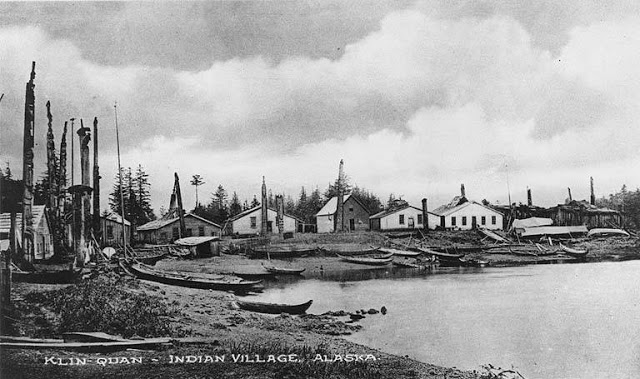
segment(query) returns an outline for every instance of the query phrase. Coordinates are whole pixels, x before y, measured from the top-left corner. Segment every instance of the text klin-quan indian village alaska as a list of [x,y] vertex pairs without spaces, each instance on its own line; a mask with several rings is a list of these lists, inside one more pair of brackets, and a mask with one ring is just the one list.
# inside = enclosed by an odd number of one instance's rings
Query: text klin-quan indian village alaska
[[329,0],[271,1],[221,1],[0,2],[0,378],[233,378],[426,378],[431,379],[640,378],[640,2],[562,1]]

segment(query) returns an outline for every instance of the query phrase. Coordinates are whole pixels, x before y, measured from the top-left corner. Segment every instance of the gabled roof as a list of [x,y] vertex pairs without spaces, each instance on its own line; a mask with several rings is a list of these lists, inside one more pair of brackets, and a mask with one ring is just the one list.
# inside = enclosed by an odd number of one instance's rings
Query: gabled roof
[[[233,222],[250,214],[256,211],[261,209],[261,205],[259,205],[252,208],[246,210],[238,214],[227,220],[227,222]],[[291,218],[295,219],[301,222],[303,221],[296,217],[286,213],[284,215]],[[274,208],[268,207],[267,209],[277,213],[277,212]]]
[[[122,222],[122,218],[121,215],[115,213],[111,213],[105,216],[101,216],[101,218],[115,222],[119,224],[123,223]],[[125,219],[124,222],[126,226],[130,226],[131,225],[129,221]]]
[[[337,196],[334,196],[321,208],[315,216],[321,216],[332,215],[337,212],[337,206],[338,202],[337,200]],[[353,199],[355,201],[368,213],[370,212],[365,205],[354,196]],[[351,198],[352,198],[351,194],[346,194],[343,199],[343,205]]]
[[[422,210],[423,209],[407,204],[405,205],[400,207],[387,210],[383,211],[380,212],[371,216],[370,215],[370,219],[374,219],[381,218],[388,216],[400,211],[404,210],[408,208],[411,208],[421,212]],[[430,211],[426,212],[437,216],[436,214]]]
[[[43,217],[45,217],[45,205],[33,205],[32,208],[32,223],[35,227],[38,225]],[[10,233],[10,213],[2,213],[0,216],[0,232],[6,233]],[[22,227],[22,213],[16,213],[16,230],[20,231]]]
[[[175,217],[176,218],[154,220],[147,223],[139,227],[138,226],[138,231],[143,231],[156,230],[164,227],[174,223],[175,222],[179,221],[179,217]],[[218,228],[222,228],[217,224],[215,223],[192,213],[188,213],[183,217],[192,217],[209,224],[214,226]]]
[[465,201],[455,206],[451,206],[453,202],[446,205],[441,206],[435,209],[432,213],[441,216],[447,216],[473,204],[477,205],[486,209],[498,215],[502,215],[501,213],[495,210],[480,203],[473,201],[469,201],[465,199]]
[[439,207],[433,210],[433,213],[440,215],[444,215],[449,209],[452,209],[457,207],[469,201],[465,198],[467,197],[459,196],[455,196],[449,203],[442,205]]

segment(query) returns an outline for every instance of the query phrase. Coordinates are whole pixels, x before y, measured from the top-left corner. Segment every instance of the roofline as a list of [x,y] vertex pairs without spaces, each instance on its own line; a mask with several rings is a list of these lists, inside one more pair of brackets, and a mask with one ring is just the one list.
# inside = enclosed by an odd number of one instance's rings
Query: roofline
[[473,204],[479,205],[480,206],[495,213],[502,215],[503,214],[496,210],[482,204],[475,201],[468,201],[463,203],[452,208],[447,209],[445,212],[439,213],[433,213],[439,216],[447,216],[454,212],[467,206]]
[[[404,210],[408,208],[412,208],[419,211],[423,210],[419,208],[409,204],[405,206],[394,210],[382,211],[369,217],[369,219],[377,219],[385,217],[393,214],[399,211],[400,211]],[[427,214],[431,214],[431,215],[439,217],[439,215],[430,211],[427,211]]]
[[[256,206],[256,207],[246,210],[233,217],[226,220],[225,219],[225,224],[229,222],[233,222],[236,221],[241,218],[249,215],[262,208],[260,207],[262,206]],[[294,219],[298,221],[303,222],[303,220],[295,216],[286,213],[283,215]],[[277,210],[273,208],[269,207],[267,207],[267,209],[277,213]]]

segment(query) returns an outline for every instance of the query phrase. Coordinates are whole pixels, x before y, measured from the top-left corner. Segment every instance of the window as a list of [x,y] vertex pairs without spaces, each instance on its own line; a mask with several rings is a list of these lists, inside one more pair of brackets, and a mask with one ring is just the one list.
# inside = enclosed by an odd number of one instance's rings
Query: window
[[173,227],[172,232],[173,239],[178,239],[179,237],[179,228],[177,227]]
[[113,227],[114,226],[110,225],[108,226],[107,227],[107,237],[108,239],[112,239],[114,238],[113,231]]
[[481,216],[481,225],[486,225],[486,216]]
[[160,235],[160,240],[164,242],[167,241],[167,233],[165,232],[161,232]]
[[205,236],[205,230],[204,226],[199,226],[198,228],[198,232],[199,236]]
[[421,214],[420,214],[418,215],[417,216],[417,223],[419,224],[423,224],[423,218]]
[[185,230],[185,236],[187,237],[191,237],[192,235],[192,229],[189,228]]
[[492,225],[495,225],[496,223],[496,216],[491,216],[491,221]]
[[353,212],[354,209],[353,206],[350,206],[349,209],[350,212]]
[[467,225],[467,218],[466,216],[462,216],[462,224],[463,226]]
[[255,217],[250,217],[250,226],[253,230],[254,229],[257,227],[257,218]]
[[399,223],[400,225],[404,225],[405,221],[404,219],[404,215],[399,215]]
[[453,216],[451,218],[451,224],[452,226],[456,226],[456,218],[457,217]]

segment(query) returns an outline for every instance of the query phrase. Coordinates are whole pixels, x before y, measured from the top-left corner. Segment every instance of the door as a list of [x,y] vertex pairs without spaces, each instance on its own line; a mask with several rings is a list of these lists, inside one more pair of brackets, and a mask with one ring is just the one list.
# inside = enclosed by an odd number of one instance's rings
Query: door
[[472,229],[476,229],[477,225],[477,220],[476,216],[472,216]]
[[413,229],[415,226],[414,219],[413,217],[409,217],[408,220],[408,228]]
[[349,227],[350,231],[354,231],[355,229],[355,219],[350,219],[349,222]]

